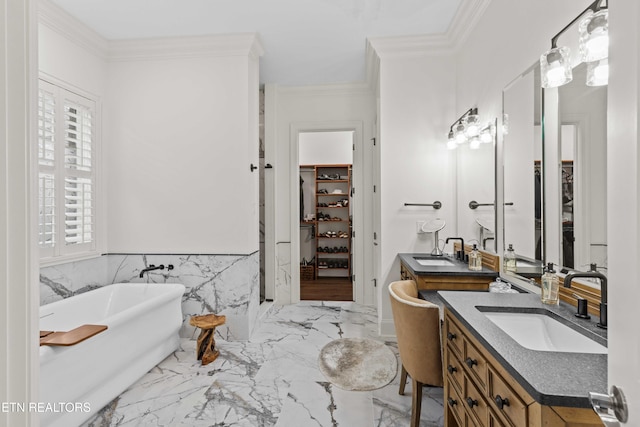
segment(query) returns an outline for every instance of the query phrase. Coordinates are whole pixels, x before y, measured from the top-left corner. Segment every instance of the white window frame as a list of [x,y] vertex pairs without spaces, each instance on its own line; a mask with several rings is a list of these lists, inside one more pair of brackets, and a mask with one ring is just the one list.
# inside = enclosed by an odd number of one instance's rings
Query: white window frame
[[[101,155],[101,116],[100,99],[96,96],[81,90],[49,76],[40,75],[38,97],[40,88],[53,93],[56,99],[55,114],[56,122],[55,131],[56,137],[54,166],[41,166],[38,160],[38,172],[36,177],[39,185],[41,172],[54,174],[55,196],[55,243],[53,247],[42,247],[38,238],[38,244],[41,266],[53,265],[72,261],[100,256],[102,247],[102,211],[103,207],[100,175]],[[67,131],[64,127],[64,103],[65,99],[92,110],[92,130],[91,171],[73,171],[64,167],[65,145],[63,134]],[[65,178],[70,177],[90,179],[92,187],[92,213],[93,229],[91,242],[69,245],[65,244],[65,211]],[[40,195],[38,195],[38,208],[40,205]],[[40,214],[38,220],[40,228]]]

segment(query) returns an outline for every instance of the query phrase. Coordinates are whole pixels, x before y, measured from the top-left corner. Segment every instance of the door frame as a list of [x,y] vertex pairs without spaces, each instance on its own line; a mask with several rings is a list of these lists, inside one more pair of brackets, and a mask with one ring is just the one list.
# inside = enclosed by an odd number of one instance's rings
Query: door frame
[[299,187],[299,138],[299,133],[339,131],[352,131],[354,148],[352,162],[352,188],[360,189],[352,195],[353,213],[353,229],[355,236],[352,240],[354,259],[352,273],[355,277],[353,284],[353,300],[357,303],[364,303],[364,288],[363,283],[365,263],[364,254],[364,223],[365,219],[363,198],[364,192],[363,180],[364,172],[363,143],[364,125],[362,121],[323,121],[319,122],[295,122],[290,125],[290,209],[291,227],[290,231],[291,241],[290,247],[291,285],[291,303],[296,303],[300,301],[300,272],[298,266],[300,262],[300,229],[299,222],[295,220],[299,215],[300,208]]

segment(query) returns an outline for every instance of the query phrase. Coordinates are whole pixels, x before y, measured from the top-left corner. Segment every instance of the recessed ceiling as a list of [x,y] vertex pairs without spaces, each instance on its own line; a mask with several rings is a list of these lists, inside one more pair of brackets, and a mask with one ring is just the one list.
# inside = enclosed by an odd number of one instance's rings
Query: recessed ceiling
[[300,85],[360,82],[365,80],[365,47],[367,38],[409,35],[438,34],[446,32],[462,0],[219,0],[51,0],[70,14],[108,40],[258,32],[265,51],[260,61],[260,83],[275,83],[283,85]]

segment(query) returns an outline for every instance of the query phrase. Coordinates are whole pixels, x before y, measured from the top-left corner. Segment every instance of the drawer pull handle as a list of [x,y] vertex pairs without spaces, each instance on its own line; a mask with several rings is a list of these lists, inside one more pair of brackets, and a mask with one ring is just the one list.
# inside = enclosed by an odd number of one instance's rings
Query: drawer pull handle
[[451,341],[457,339],[456,334],[449,332],[447,334],[448,341],[449,340]]
[[452,398],[448,398],[448,404],[453,407],[453,406],[457,405],[458,401]]
[[451,365],[448,365],[447,369],[450,374],[453,374],[453,372],[457,372],[457,368]]
[[474,408],[473,407],[478,405],[478,401],[471,398],[472,397],[467,397],[466,400],[467,403],[470,408]]
[[498,408],[502,410],[504,406],[509,406],[509,402],[508,398],[503,398],[499,395],[496,395],[495,400],[495,402]]
[[472,368],[473,366],[478,364],[477,361],[478,360],[472,359],[469,357],[465,360],[465,362],[469,368]]

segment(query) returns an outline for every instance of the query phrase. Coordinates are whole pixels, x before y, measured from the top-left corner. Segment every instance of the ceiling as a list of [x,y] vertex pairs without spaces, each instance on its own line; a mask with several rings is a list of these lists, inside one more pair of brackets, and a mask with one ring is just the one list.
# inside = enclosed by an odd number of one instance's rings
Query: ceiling
[[223,34],[258,32],[265,51],[260,61],[260,82],[287,85],[306,85],[360,82],[365,80],[365,47],[367,38],[445,33],[463,0],[50,0],[108,40],[161,37]]

